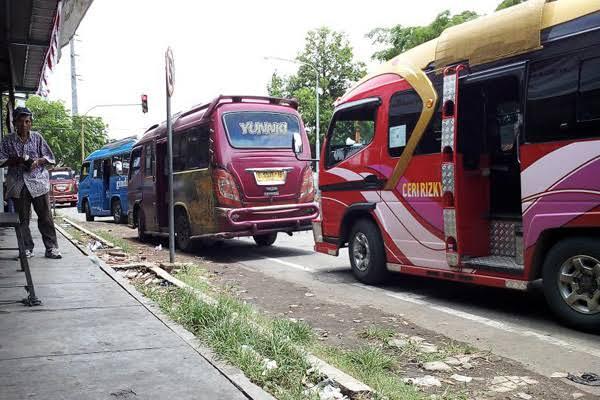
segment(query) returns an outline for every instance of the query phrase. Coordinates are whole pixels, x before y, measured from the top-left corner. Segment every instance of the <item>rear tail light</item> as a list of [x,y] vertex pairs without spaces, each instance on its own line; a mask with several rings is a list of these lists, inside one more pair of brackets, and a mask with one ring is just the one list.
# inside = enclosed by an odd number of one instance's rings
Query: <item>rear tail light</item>
[[219,204],[226,206],[238,207],[241,206],[241,201],[239,192],[233,176],[228,172],[222,169],[216,169],[214,173],[214,177],[213,181],[215,186],[215,190]]
[[304,170],[302,178],[302,183],[300,193],[300,202],[309,202],[314,200],[314,182],[312,169],[309,167]]

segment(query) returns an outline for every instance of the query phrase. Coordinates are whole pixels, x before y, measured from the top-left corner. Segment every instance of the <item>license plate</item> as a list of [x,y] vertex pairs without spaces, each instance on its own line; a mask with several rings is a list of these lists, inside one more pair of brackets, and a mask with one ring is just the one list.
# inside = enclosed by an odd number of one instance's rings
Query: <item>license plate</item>
[[57,191],[63,191],[67,190],[68,185],[56,185],[54,186]]
[[286,173],[283,171],[256,171],[255,176],[256,180],[259,185],[264,185],[281,184],[285,183]]

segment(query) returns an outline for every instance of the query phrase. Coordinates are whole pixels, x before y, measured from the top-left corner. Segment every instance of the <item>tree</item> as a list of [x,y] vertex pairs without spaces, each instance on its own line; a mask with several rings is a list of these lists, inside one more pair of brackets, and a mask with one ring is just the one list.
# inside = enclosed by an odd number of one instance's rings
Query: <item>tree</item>
[[320,90],[319,103],[320,138],[322,138],[327,128],[327,124],[333,113],[333,102],[344,94],[351,84],[366,74],[365,63],[354,61],[353,50],[344,34],[324,27],[307,32],[304,47],[295,59],[301,63],[296,74],[288,77],[281,77],[275,72],[267,88],[270,96],[291,97],[298,99],[300,105],[299,110],[305,124],[309,129],[309,137],[311,144],[315,144],[316,110],[315,81],[317,73],[312,66],[317,67]]
[[371,56],[374,60],[386,61],[408,50],[421,44],[436,38],[447,28],[456,25],[475,19],[479,16],[476,12],[470,11],[464,11],[459,14],[451,15],[450,11],[446,10],[438,15],[429,25],[407,27],[400,25],[396,25],[390,28],[377,28],[368,33],[367,37],[372,40],[373,45],[383,45],[384,49],[376,52]]
[[496,9],[496,11],[502,10],[503,9],[508,8],[513,6],[524,2],[528,0],[503,0]]
[[85,156],[107,143],[106,124],[99,117],[84,117],[79,116],[71,117],[68,113],[63,103],[59,101],[48,101],[38,96],[34,96],[27,99],[26,106],[32,111],[33,117],[32,130],[40,132],[44,137],[53,151],[58,165],[67,166],[79,171],[81,164],[81,126],[83,117],[84,129]]

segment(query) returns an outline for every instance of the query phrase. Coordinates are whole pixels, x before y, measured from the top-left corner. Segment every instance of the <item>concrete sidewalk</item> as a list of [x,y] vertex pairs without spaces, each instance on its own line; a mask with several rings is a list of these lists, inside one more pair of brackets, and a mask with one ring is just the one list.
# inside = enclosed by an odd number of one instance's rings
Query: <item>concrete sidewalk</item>
[[[33,220],[32,231],[36,245],[36,257],[29,260],[37,295],[44,305],[30,308],[18,303],[0,305],[0,398],[4,400],[41,399],[45,400],[66,399],[248,399],[235,386],[184,341],[58,233],[63,260],[50,260],[43,257],[43,246]],[[0,250],[0,285],[25,284],[24,272],[20,273],[15,251]],[[0,301],[25,298],[26,294],[23,288],[0,289]],[[16,247],[15,230],[0,230],[0,247]]]

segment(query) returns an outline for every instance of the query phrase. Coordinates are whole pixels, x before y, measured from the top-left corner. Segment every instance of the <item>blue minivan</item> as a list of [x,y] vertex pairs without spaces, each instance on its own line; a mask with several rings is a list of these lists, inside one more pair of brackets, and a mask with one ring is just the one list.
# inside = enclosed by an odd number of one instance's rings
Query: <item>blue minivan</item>
[[115,223],[127,223],[128,201],[127,195],[128,191],[127,185],[128,181],[129,163],[131,150],[137,139],[133,136],[106,144],[102,148],[91,153],[85,160],[81,169],[77,207],[79,213],[85,213],[87,221],[93,221],[96,216],[113,216]]

